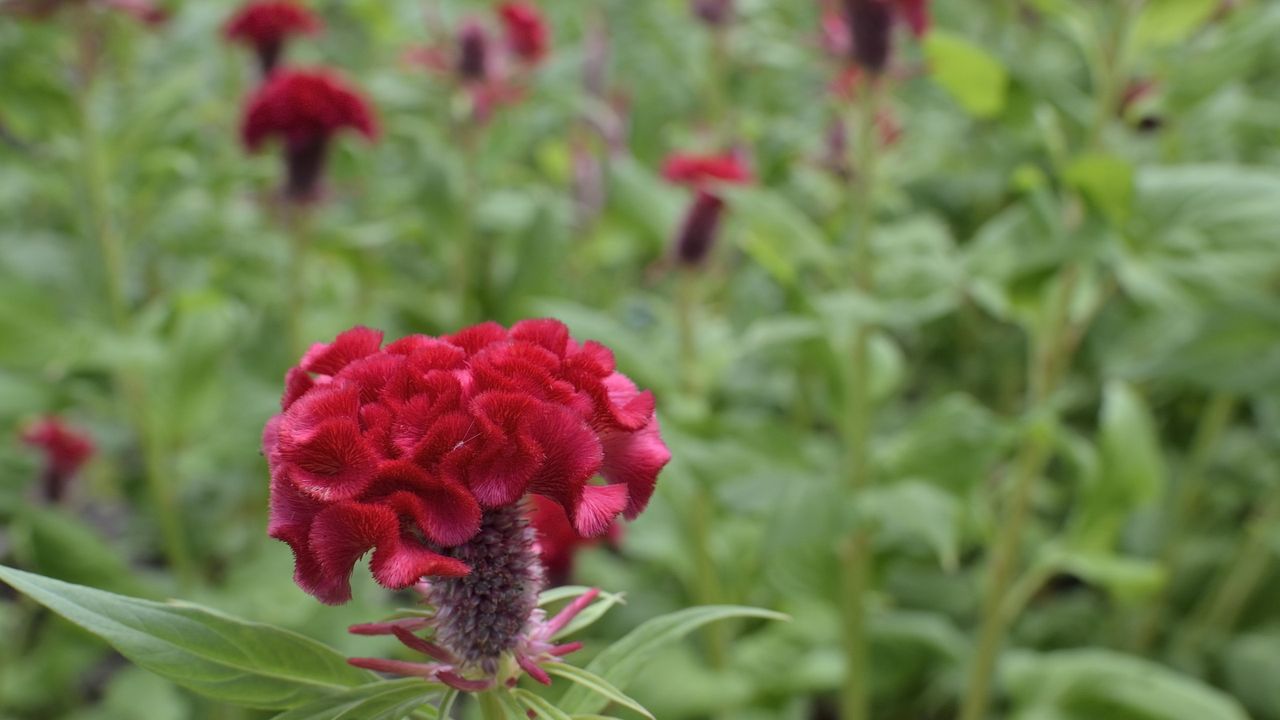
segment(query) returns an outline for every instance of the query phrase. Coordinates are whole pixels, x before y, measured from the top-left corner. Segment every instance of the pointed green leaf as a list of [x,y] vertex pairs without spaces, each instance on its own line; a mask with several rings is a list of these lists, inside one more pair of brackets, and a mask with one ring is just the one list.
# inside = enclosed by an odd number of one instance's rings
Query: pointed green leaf
[[652,719],[653,715],[636,701],[625,694],[606,680],[586,670],[565,664],[552,663],[546,666],[546,670],[549,674],[565,678],[578,685],[587,689],[600,696]]
[[932,77],[971,115],[981,118],[990,118],[999,115],[1005,107],[1007,95],[1008,74],[997,58],[979,46],[957,35],[936,30],[926,38],[924,47]]
[[342,655],[320,643],[290,631],[269,625],[242,621],[192,604],[152,602],[110,593],[0,566],[0,579],[76,625],[102,638],[134,663],[194,691],[236,705],[269,709],[285,709],[370,681],[374,675],[348,665]]
[[514,689],[513,694],[517,701],[533,712],[539,719],[554,720],[572,720],[568,714],[557,708],[544,698],[523,689]]
[[[586,669],[621,689],[663,646],[677,641],[702,626],[715,621],[733,618],[758,618],[774,620],[788,620],[788,616],[773,611],[739,606],[705,606],[685,609],[649,620],[600,653]],[[575,686],[565,693],[558,707],[572,713],[596,713],[607,705],[607,700],[581,686]]]
[[436,709],[426,704],[441,693],[442,687],[419,678],[409,678],[392,681],[380,681],[360,686],[331,696],[325,697],[277,715],[273,720],[400,720],[416,710],[432,718],[439,717]]

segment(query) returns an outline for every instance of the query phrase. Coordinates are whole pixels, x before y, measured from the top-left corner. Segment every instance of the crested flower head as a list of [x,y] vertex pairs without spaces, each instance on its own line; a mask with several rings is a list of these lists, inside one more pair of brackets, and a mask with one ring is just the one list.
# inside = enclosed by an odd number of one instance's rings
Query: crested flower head
[[687,267],[699,266],[710,253],[721,223],[726,203],[716,190],[718,185],[750,183],[754,178],[747,165],[734,153],[719,155],[699,155],[675,154],[669,157],[664,164],[662,174],[668,181],[694,189],[695,196],[677,232],[673,245],[674,256],[678,263]]
[[312,35],[320,32],[323,27],[321,20],[307,8],[291,0],[251,0],[229,19],[223,29],[224,36],[230,41],[251,45],[257,53],[264,74],[269,74],[278,64],[285,42],[291,37],[297,35]]
[[48,417],[30,425],[23,430],[21,438],[24,443],[41,451],[45,457],[41,481],[44,498],[54,503],[62,498],[69,482],[95,451],[95,445],[87,435],[70,427],[57,417]]
[[533,3],[522,1],[509,1],[501,4],[498,9],[499,16],[504,27],[506,41],[509,51],[523,62],[533,64],[543,59],[549,48],[549,29],[541,13]]
[[663,165],[662,172],[663,177],[670,182],[691,187],[701,187],[718,182],[725,183],[746,183],[752,181],[752,172],[736,153],[714,154],[690,154],[676,153],[668,156]]
[[300,201],[314,199],[324,166],[329,139],[344,129],[352,129],[370,139],[376,139],[378,132],[373,112],[367,101],[329,70],[283,70],[272,75],[250,99],[243,114],[241,139],[251,152],[260,149],[269,138],[277,137],[283,142],[288,177],[285,191],[289,198]]
[[298,585],[326,603],[342,603],[350,597],[349,577],[357,560],[371,549],[374,579],[388,588],[406,588],[426,577],[458,577],[476,571],[474,541],[490,548],[500,537],[521,535],[521,522],[495,521],[490,531],[481,532],[487,515],[515,509],[527,493],[542,495],[558,503],[581,535],[601,535],[619,513],[633,518],[648,504],[658,473],[670,457],[659,432],[653,397],[616,371],[612,353],[601,344],[573,341],[563,323],[532,319],[507,329],[489,322],[440,338],[413,335],[383,346],[382,333],[361,327],[343,333],[332,343],[315,345],[287,375],[282,411],[266,425],[263,441],[272,477],[270,534],[294,549]]
[[562,508],[555,502],[535,494],[529,510],[530,523],[536,534],[538,553],[550,586],[564,585],[569,581],[572,574],[575,556],[579,550],[605,542],[612,545],[620,539],[622,532],[621,526],[614,523],[604,537],[585,537],[578,533],[570,523]]

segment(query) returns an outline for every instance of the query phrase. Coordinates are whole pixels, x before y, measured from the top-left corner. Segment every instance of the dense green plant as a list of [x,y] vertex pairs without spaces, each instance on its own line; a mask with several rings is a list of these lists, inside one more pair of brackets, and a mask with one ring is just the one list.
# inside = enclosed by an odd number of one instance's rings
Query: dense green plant
[[[1280,719],[1277,527],[1280,515],[1280,174],[1277,165],[1280,7],[1261,0],[936,0],[929,33],[897,44],[881,81],[849,96],[830,91],[848,61],[823,49],[822,4],[739,0],[731,23],[708,28],[679,1],[542,2],[553,29],[552,50],[516,102],[477,125],[451,83],[403,58],[476,10],[465,2],[315,1],[328,32],[290,47],[291,62],[340,66],[368,92],[382,119],[382,142],[334,145],[328,194],[300,231],[271,208],[279,160],[242,154],[237,136],[241,101],[258,80],[250,58],[219,39],[232,2],[171,2],[172,20],[154,29],[108,12],[0,22],[0,426],[14,438],[31,418],[55,412],[90,432],[99,450],[59,505],[34,501],[40,463],[20,443],[0,443],[0,563],[0,579],[19,592],[0,601],[0,718],[402,717],[448,703],[446,689],[418,680],[377,681],[342,660],[372,650],[345,627],[389,614],[398,599],[363,581],[348,606],[322,607],[293,586],[288,549],[266,539],[267,469],[257,453],[264,421],[277,411],[281,376],[298,356],[288,337],[322,341],[355,324],[439,335],[475,321],[551,316],[614,349],[621,369],[655,394],[672,458],[648,512],[626,531],[617,553],[591,548],[578,557],[575,581],[626,595],[582,629],[584,668],[606,681],[601,694],[575,684],[569,667],[545,695],[522,687],[509,698],[544,717],[631,714],[629,697],[659,718],[1039,718]],[[668,153],[736,150],[751,160],[753,184],[719,189],[727,204],[716,248],[694,269],[672,262],[669,247],[690,198],[660,177]],[[599,206],[575,193],[583,162],[602,172]],[[835,123],[845,125],[845,151],[829,143]]]

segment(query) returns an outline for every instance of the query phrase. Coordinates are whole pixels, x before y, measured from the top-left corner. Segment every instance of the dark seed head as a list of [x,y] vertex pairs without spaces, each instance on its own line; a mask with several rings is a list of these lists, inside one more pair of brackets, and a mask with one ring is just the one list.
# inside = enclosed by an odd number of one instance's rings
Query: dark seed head
[[479,532],[468,543],[446,550],[448,554],[468,564],[472,571],[465,577],[433,581],[427,601],[436,608],[436,640],[471,666],[478,667],[491,674],[497,671],[501,657],[516,647],[537,603],[537,595],[543,584],[542,571],[534,547],[535,537],[520,504],[485,511]]

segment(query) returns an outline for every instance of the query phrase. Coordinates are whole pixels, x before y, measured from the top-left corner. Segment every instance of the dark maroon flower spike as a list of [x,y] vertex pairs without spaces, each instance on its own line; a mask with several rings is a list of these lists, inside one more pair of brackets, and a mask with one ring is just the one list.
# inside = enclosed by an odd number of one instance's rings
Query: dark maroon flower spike
[[351,129],[371,140],[377,139],[378,131],[373,111],[366,101],[335,74],[327,69],[296,70],[282,69],[271,76],[250,98],[243,114],[242,138],[247,150],[257,151],[272,137],[280,138],[283,146],[287,175],[284,191],[285,197],[292,202],[305,203],[317,200],[331,138],[343,129]]
[[490,79],[494,63],[492,44],[488,31],[482,23],[474,19],[467,19],[458,31],[456,69],[458,77],[464,84],[484,83]]
[[[922,37],[930,27],[929,0],[841,0],[841,10],[838,16],[829,11],[824,16],[824,43],[828,49],[845,55],[864,70],[875,75],[882,74],[888,65],[892,49],[892,33],[895,22],[904,21],[916,37]],[[838,28],[832,18],[842,19],[844,27]]]
[[668,181],[692,188],[695,192],[694,199],[679,228],[673,246],[675,259],[681,266],[694,267],[701,265],[708,256],[716,238],[726,203],[715,190],[718,185],[750,183],[753,179],[752,173],[735,153],[719,155],[703,155],[673,154],[664,162],[663,175]]
[[168,20],[169,13],[150,0],[0,0],[0,12],[27,18],[41,20],[47,19],[64,8],[77,7],[91,8],[95,6],[117,11],[130,16],[144,24],[153,26],[162,24]]
[[604,537],[585,537],[578,533],[568,519],[560,505],[550,499],[534,495],[529,510],[529,518],[537,539],[536,547],[550,587],[568,584],[571,578],[576,554],[583,549],[604,543],[615,549],[622,536],[622,526],[614,522]]
[[286,42],[293,36],[318,34],[324,27],[319,17],[303,6],[291,0],[253,0],[243,6],[228,20],[223,29],[224,37],[229,41],[252,46],[257,54],[263,77],[270,75],[280,62]]
[[41,492],[44,499],[52,503],[61,502],[71,481],[95,451],[95,445],[87,435],[68,426],[61,419],[51,416],[30,425],[22,433],[21,438],[24,443],[41,451],[44,457],[44,464],[41,475]]
[[691,10],[696,17],[707,25],[713,27],[724,27],[732,21],[735,13],[735,0],[691,0]]
[[[532,493],[555,501],[580,536],[603,536],[620,513],[632,519],[648,505],[659,472],[671,457],[661,438],[653,396],[616,371],[612,353],[601,344],[573,340],[564,324],[550,319],[522,321],[509,329],[487,322],[446,337],[408,336],[384,346],[381,332],[359,327],[340,334],[332,343],[314,345],[287,375],[281,413],[267,422],[262,441],[271,474],[269,535],[290,545],[295,557],[295,582],[324,603],[341,604],[351,598],[350,577],[357,561],[372,549],[370,565],[376,582],[391,589],[417,587],[435,609],[433,615],[352,629],[363,634],[392,634],[437,661],[426,665],[353,659],[360,667],[432,678],[469,690],[491,686],[503,658],[510,654],[537,678],[539,662],[570,650],[550,644],[560,620],[545,621],[534,609],[544,578],[523,498]],[[430,642],[411,634],[423,628],[434,632]]]
[[537,6],[529,2],[512,1],[502,3],[497,10],[503,25],[507,47],[510,53],[523,62],[529,65],[537,64],[547,55],[549,47],[549,28]]

